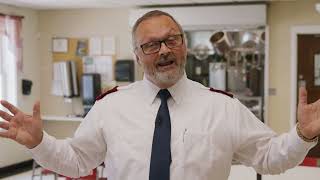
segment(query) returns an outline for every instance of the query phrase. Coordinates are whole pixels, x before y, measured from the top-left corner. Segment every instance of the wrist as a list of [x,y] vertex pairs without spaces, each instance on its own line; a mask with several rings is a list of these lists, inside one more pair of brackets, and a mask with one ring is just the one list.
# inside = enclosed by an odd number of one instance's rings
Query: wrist
[[40,135],[36,138],[35,139],[33,143],[29,145],[27,145],[25,146],[29,149],[32,149],[36,147],[42,142],[43,136],[43,131],[41,131]]
[[316,142],[318,140],[317,136],[313,137],[306,136],[302,131],[300,126],[299,121],[296,126],[296,130],[299,137],[306,142]]

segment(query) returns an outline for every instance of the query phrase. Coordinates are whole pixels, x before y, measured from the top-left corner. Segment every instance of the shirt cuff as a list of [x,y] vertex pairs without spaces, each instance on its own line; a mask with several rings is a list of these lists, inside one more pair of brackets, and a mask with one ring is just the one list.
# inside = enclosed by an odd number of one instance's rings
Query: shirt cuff
[[294,148],[301,152],[306,151],[308,151],[316,145],[318,141],[318,138],[316,141],[310,142],[305,141],[300,137],[299,136],[296,130],[296,125],[295,127],[291,129],[289,139],[290,142],[292,142],[292,147],[296,147]]
[[33,157],[37,155],[39,155],[44,152],[48,152],[48,150],[51,146],[50,145],[52,141],[52,137],[49,135],[44,131],[43,132],[43,137],[41,142],[35,147],[31,149],[29,149],[29,153],[30,151]]

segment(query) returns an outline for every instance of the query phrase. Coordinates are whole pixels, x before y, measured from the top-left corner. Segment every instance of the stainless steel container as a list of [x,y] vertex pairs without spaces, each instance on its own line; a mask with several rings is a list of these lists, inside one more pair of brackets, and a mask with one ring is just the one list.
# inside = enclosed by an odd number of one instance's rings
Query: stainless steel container
[[228,75],[227,82],[227,90],[233,92],[244,92],[246,88],[246,81],[244,81],[244,76],[246,75],[242,73],[242,68],[239,66],[229,66],[227,72],[227,77]]
[[209,63],[209,86],[214,88],[217,89],[225,91],[226,89],[226,63]]
[[230,51],[231,47],[231,45],[227,36],[225,32],[219,31],[217,32],[215,32],[210,38],[210,42],[211,42],[213,47],[218,54],[220,55],[224,55]]

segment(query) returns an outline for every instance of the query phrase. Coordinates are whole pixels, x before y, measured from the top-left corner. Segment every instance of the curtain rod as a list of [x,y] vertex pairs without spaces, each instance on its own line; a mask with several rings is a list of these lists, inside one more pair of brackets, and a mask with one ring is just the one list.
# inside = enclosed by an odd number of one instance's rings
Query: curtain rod
[[9,16],[15,18],[23,19],[24,17],[25,16],[13,15],[8,14],[0,13],[0,16]]

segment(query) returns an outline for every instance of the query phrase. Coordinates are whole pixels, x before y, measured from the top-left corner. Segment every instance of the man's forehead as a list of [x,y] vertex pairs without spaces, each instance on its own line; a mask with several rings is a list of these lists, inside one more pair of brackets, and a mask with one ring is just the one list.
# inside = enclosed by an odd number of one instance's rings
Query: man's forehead
[[142,21],[138,27],[137,26],[136,34],[135,34],[138,39],[142,38],[146,35],[150,36],[151,38],[154,37],[156,37],[155,38],[170,32],[175,33],[179,33],[179,28],[178,26],[170,17],[166,16],[162,15],[164,16],[160,16],[152,17],[149,19]]

